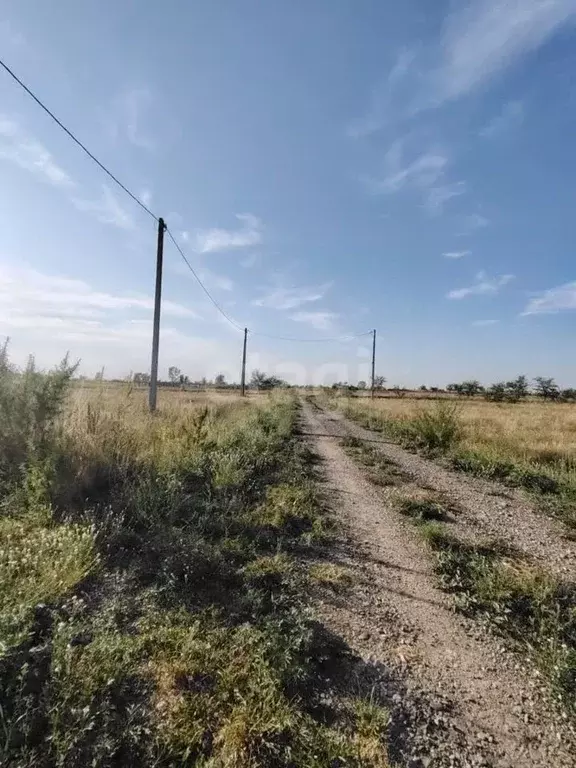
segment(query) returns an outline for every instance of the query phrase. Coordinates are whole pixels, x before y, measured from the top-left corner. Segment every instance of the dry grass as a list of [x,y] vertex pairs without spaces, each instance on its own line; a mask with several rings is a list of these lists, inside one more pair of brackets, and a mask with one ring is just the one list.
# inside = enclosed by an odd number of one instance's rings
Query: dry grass
[[[463,428],[463,437],[460,443],[462,449],[487,454],[503,461],[544,465],[550,469],[571,473],[576,483],[576,405],[548,403],[534,401],[515,404],[498,404],[482,401],[465,400],[458,404],[458,415]],[[435,406],[411,398],[370,400],[350,398],[337,399],[352,416],[357,415],[372,416],[382,423],[389,421],[410,423],[419,412]]]

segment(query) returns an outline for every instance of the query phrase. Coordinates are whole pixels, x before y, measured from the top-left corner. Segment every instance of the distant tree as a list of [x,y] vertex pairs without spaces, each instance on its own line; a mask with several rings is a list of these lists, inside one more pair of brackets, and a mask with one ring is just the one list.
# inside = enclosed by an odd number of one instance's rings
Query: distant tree
[[374,377],[374,389],[376,390],[380,390],[384,389],[384,385],[386,382],[386,378],[383,376],[378,375]]
[[357,388],[360,390],[362,390],[366,388],[366,383],[364,380],[360,380],[357,384]]
[[150,382],[150,374],[143,372],[138,372],[133,374],[133,383],[139,385],[148,385]]
[[481,393],[484,389],[478,380],[468,380],[463,382],[459,385],[461,389],[461,394],[468,397],[472,397]]
[[178,367],[174,366],[170,366],[168,370],[168,378],[172,384],[178,384],[180,381],[181,371]]
[[432,386],[431,388],[430,386],[430,391],[435,393],[439,392],[439,387]]
[[221,373],[220,373],[218,374],[217,374],[214,380],[214,385],[217,387],[222,387],[226,385],[225,375]]
[[560,395],[559,389],[553,378],[537,377],[533,380],[536,381],[535,390],[538,395],[544,399],[549,400],[557,400]]
[[566,401],[575,401],[576,399],[576,389],[572,388],[568,388],[561,391],[561,398]]
[[397,397],[401,398],[405,397],[408,391],[407,389],[398,385],[394,385],[391,389],[396,395]]
[[493,384],[486,390],[485,395],[486,399],[493,402],[502,402],[506,399],[507,389],[507,385],[503,382],[499,382],[494,384]]
[[257,369],[252,372],[250,384],[253,387],[262,390],[268,390],[282,386],[286,386],[285,382],[277,377],[272,375],[269,375]]
[[526,398],[529,394],[529,385],[527,377],[524,375],[520,375],[514,380],[506,382],[506,387],[508,399],[515,402]]
[[446,388],[447,392],[458,394],[462,394],[461,388],[461,384],[455,383],[449,383]]
[[419,390],[424,392],[428,391],[428,387],[425,385],[421,385],[419,388]]

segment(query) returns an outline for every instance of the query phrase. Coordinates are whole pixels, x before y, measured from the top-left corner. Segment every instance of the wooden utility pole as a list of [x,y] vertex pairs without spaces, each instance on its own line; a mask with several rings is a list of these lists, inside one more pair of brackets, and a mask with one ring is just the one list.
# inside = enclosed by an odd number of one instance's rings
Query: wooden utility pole
[[241,394],[243,398],[245,395],[245,386],[246,364],[247,340],[248,329],[246,327],[244,330],[243,353],[242,361],[241,384]]
[[163,256],[164,234],[166,227],[163,218],[158,218],[156,277],[153,328],[151,371],[149,393],[149,408],[152,413],[156,410],[157,398],[158,363],[159,353],[159,340],[160,324],[161,302],[162,280]]
[[376,329],[374,329],[373,332],[372,358],[372,362],[371,385],[371,398],[374,398],[375,386],[375,365],[376,343]]

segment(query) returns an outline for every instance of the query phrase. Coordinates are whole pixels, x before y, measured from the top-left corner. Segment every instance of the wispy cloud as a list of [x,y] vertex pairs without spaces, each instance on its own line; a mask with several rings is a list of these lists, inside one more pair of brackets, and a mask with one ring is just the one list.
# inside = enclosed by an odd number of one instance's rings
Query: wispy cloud
[[471,250],[463,250],[461,251],[457,251],[445,252],[442,254],[444,258],[451,259],[460,259],[466,256],[471,255]]
[[497,324],[499,321],[495,319],[486,319],[484,320],[479,320],[472,322],[472,326],[477,327],[485,327]]
[[413,186],[422,188],[431,186],[441,177],[448,162],[448,158],[438,152],[429,152],[423,153],[407,164],[403,160],[404,150],[402,141],[396,141],[390,148],[384,157],[385,169],[385,176],[378,180],[372,180],[367,183],[374,193],[394,194],[407,186]]
[[347,128],[347,132],[350,137],[358,139],[369,135],[383,128],[389,118],[390,113],[394,113],[394,105],[402,93],[401,85],[409,72],[416,55],[415,51],[405,49],[399,53],[395,62],[387,76],[372,91],[370,105],[365,115],[358,119],[352,121]]
[[467,236],[479,230],[487,228],[491,223],[488,218],[478,213],[468,214],[460,219],[460,231],[456,232],[456,236]]
[[196,250],[202,253],[211,253],[248,247],[260,244],[263,238],[263,226],[261,221],[258,217],[248,214],[236,214],[236,218],[240,221],[241,227],[234,229],[213,228],[208,230],[199,231],[196,235]]
[[317,287],[283,287],[279,286],[272,289],[261,297],[252,301],[254,306],[283,310],[295,309],[306,304],[318,301],[323,299],[330,287],[330,284],[324,284]]
[[[96,290],[84,281],[66,277],[45,274],[29,268],[17,268],[0,266],[0,320],[4,327],[20,328],[51,327],[49,328],[83,331],[88,328],[103,328],[116,313],[135,312],[151,313],[154,306],[154,298],[139,294],[114,294]],[[162,303],[163,314],[180,318],[198,317],[197,313],[181,304],[167,300]]]
[[108,186],[102,184],[102,194],[99,200],[86,200],[77,198],[73,198],[72,202],[78,210],[87,212],[95,216],[95,218],[103,223],[112,225],[124,230],[135,230],[135,220],[128,210],[122,207]]
[[429,189],[425,199],[424,206],[431,215],[438,215],[442,213],[445,205],[450,199],[460,196],[466,193],[467,189],[465,181],[459,181],[435,186]]
[[525,112],[523,103],[520,101],[508,101],[502,108],[501,112],[490,120],[480,132],[480,136],[487,138],[495,138],[512,130],[520,126],[524,119]]
[[338,317],[336,313],[325,311],[309,312],[305,311],[301,311],[291,315],[291,320],[307,324],[316,329],[321,330],[331,330],[334,326],[334,324]]
[[148,188],[143,188],[140,193],[139,198],[142,202],[142,203],[148,207],[150,207],[152,203],[152,191]]
[[463,96],[492,78],[526,54],[538,48],[564,25],[576,20],[576,3],[572,0],[477,0],[455,10],[446,20],[440,40],[440,64],[431,73],[427,85],[431,90],[433,104]]
[[32,173],[42,180],[56,187],[71,188],[75,186],[71,178],[54,160],[51,154],[44,145],[26,134],[21,128],[17,122],[7,117],[0,115],[0,159],[10,162]]
[[421,153],[409,160],[405,160],[405,141],[399,140],[392,144],[384,158],[384,176],[378,179],[372,178],[366,181],[369,190],[374,194],[395,194],[405,189],[415,190],[422,195],[424,209],[432,216],[441,214],[448,200],[466,193],[466,183],[462,181],[451,182],[447,177],[446,172],[449,161],[445,153],[436,149]]
[[491,278],[488,277],[485,272],[481,271],[476,276],[476,282],[471,286],[453,290],[447,294],[447,298],[458,300],[463,299],[469,296],[478,295],[494,295],[498,293],[500,289],[514,279],[513,275],[507,274]]
[[570,282],[565,284],[549,289],[532,298],[522,313],[523,315],[546,314],[551,314],[563,311],[576,310],[576,282]]
[[143,126],[146,114],[152,105],[153,101],[152,94],[149,89],[144,87],[127,89],[114,100],[110,112],[106,115],[105,123],[111,136],[114,140],[124,139],[137,148],[150,150],[155,147],[155,143],[145,130]]

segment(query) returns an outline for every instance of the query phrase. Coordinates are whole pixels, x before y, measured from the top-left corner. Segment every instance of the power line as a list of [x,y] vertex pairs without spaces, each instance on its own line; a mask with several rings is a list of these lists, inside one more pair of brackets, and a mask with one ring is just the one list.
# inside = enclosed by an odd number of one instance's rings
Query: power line
[[[12,70],[5,62],[0,59],[0,65],[12,78],[42,109],[84,152],[102,170],[135,202],[150,216],[158,223],[160,219],[106,167],[56,116]],[[223,317],[237,330],[244,332],[244,328],[237,324],[225,311],[208,290],[192,266],[170,230],[166,228],[168,235],[203,291]],[[329,342],[338,341],[342,342],[369,335],[372,331],[341,337],[311,338],[284,337],[249,330],[251,334],[276,340],[295,342]]]
[[177,249],[179,253],[200,286],[204,292],[216,308],[229,323],[238,330],[242,332],[245,330],[237,324],[225,311],[210,293],[192,266],[178,243],[169,228],[167,228],[167,234]]
[[0,64],[3,68],[28,94],[58,125],[112,180],[127,194],[148,214],[157,222],[159,218],[110,171],[91,153],[88,149],[54,114],[32,91],[29,87],[25,85],[9,67],[0,59]]
[[249,332],[254,335],[272,339],[293,342],[309,342],[313,343],[326,342],[346,342],[358,338],[372,334],[372,330],[369,331],[348,335],[336,337],[310,338],[288,337],[279,336],[253,331]]

